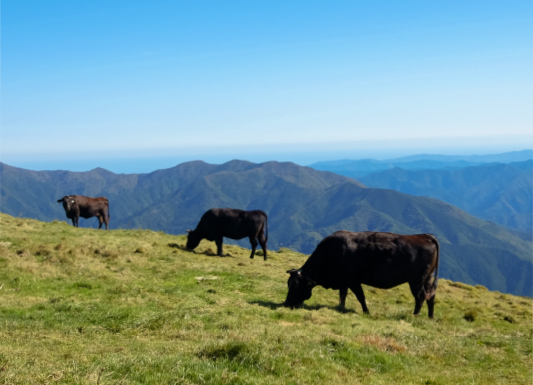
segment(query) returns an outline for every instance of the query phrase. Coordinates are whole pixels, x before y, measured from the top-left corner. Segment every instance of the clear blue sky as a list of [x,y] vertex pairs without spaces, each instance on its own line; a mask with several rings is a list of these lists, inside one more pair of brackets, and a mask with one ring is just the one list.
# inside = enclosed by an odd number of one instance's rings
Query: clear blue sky
[[421,153],[492,153],[533,148],[532,70],[533,66],[533,1],[523,1],[248,1],[71,1],[3,0],[1,6],[1,104],[0,161],[23,168],[86,170],[101,166],[116,172],[145,172],[197,159],[218,163],[233,159],[294,161],[303,164],[330,159],[371,157],[382,158]]

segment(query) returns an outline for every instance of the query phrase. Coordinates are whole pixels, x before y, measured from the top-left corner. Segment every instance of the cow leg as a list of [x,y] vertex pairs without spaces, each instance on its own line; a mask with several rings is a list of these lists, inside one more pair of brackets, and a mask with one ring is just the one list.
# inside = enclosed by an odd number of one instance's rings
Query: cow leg
[[339,309],[343,311],[345,310],[345,303],[348,291],[348,288],[346,287],[342,287],[344,288],[340,288],[339,293],[339,298],[340,300],[339,305]]
[[252,248],[251,254],[250,257],[252,260],[254,257],[258,242],[256,238],[252,236],[249,237]]
[[368,308],[367,307],[364,293],[361,284],[356,284],[358,285],[351,286],[350,288],[355,295],[362,306],[363,312],[367,314],[369,314]]
[[428,312],[428,316],[431,320],[433,318],[434,312],[434,307],[435,295],[434,295],[427,300]]
[[99,226],[98,229],[102,229],[101,228],[103,224],[103,220],[102,216],[98,215],[97,217],[99,222]]
[[412,313],[416,316],[419,314],[425,299],[425,290],[424,290],[422,285],[418,284],[411,283],[409,283],[411,291],[415,299],[415,306],[414,313]]
[[261,247],[263,251],[265,262],[267,259],[267,242],[266,240],[263,232],[262,231],[259,235],[258,240]]
[[223,246],[222,248],[223,243],[223,239],[221,236],[219,239],[218,237],[215,241],[217,248],[217,255],[221,257],[223,257]]

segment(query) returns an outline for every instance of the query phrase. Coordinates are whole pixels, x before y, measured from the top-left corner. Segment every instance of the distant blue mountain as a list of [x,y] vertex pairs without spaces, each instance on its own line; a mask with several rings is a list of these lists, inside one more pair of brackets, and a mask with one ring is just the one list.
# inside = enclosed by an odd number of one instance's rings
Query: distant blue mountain
[[451,169],[478,165],[490,163],[507,163],[527,161],[533,159],[533,150],[523,150],[501,154],[485,155],[472,155],[456,156],[442,155],[422,154],[386,160],[363,159],[357,160],[342,160],[318,162],[309,166],[315,169],[323,171],[330,171],[342,175],[357,179],[373,173],[399,167],[405,170]]
[[533,232],[533,150],[525,150],[500,154],[486,155],[458,156],[432,155],[424,154],[382,161],[369,159],[355,160],[342,160],[316,163],[310,167],[320,170],[328,171],[356,179],[369,187],[391,189],[411,195],[433,197],[458,207],[477,217],[505,226],[519,233],[522,238],[531,240]]

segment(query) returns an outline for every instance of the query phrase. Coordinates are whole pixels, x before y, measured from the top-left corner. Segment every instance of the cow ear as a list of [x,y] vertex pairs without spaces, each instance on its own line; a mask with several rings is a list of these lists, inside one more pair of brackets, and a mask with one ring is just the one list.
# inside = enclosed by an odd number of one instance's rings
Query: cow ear
[[189,229],[185,231],[188,233],[189,234],[193,231]]
[[292,270],[288,270],[285,272],[292,275],[295,271],[296,273],[297,269],[290,269]]
[[62,199],[60,199],[56,202],[60,203],[64,200]]

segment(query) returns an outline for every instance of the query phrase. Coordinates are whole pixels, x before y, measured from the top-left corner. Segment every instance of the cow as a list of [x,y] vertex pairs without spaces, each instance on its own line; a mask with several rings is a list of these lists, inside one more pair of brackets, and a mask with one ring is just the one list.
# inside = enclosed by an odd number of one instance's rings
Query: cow
[[96,216],[99,222],[99,230],[104,222],[106,230],[108,229],[109,219],[110,219],[109,212],[109,202],[107,198],[101,197],[94,198],[77,195],[67,195],[57,201],[59,203],[63,203],[63,205],[67,218],[71,219],[74,227],[79,227],[79,217],[88,218]]
[[427,302],[429,318],[433,318],[435,296],[438,278],[439,252],[440,248],[438,240],[431,234],[402,235],[384,232],[352,232],[343,230],[334,233],[324,238],[301,268],[289,270],[288,293],[284,305],[292,308],[301,306],[303,302],[311,297],[313,288],[317,285],[339,291],[340,297],[339,309],[344,310],[346,297],[349,289],[354,293],[361,305],[364,313],[369,313],[361,284],[383,289],[388,289],[407,282],[415,299],[414,315],[418,315],[424,302]]
[[222,251],[223,237],[234,239],[241,239],[248,237],[251,243],[252,249],[250,258],[254,258],[258,240],[264,255],[264,260],[267,260],[267,251],[268,231],[267,216],[264,212],[259,210],[249,211],[227,208],[212,208],[203,214],[195,230],[188,230],[188,237],[186,247],[189,251],[195,249],[203,238],[211,241],[215,241],[217,248],[217,255],[223,257]]

